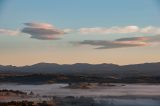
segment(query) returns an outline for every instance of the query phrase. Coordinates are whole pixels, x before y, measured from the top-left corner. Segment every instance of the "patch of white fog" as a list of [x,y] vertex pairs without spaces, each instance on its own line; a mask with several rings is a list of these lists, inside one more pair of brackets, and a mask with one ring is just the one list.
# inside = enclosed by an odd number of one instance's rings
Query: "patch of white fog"
[[53,84],[35,85],[28,85],[10,84],[0,84],[0,89],[6,89],[19,90],[23,91],[28,92],[28,93],[32,91],[33,92],[36,94],[42,95],[53,96],[89,96],[109,96],[160,96],[160,85],[140,84],[125,84],[125,86],[120,86],[123,84],[116,84],[116,86],[100,86],[95,88],[87,89],[76,89],[64,88],[69,85],[67,84]]

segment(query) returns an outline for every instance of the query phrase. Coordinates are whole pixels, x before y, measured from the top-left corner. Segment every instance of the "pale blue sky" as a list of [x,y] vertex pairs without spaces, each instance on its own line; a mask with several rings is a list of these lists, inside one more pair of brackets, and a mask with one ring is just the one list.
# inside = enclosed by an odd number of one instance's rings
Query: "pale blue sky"
[[157,3],[158,4],[157,0],[125,0],[121,1],[117,0],[77,0],[79,1],[71,0],[18,0],[3,0],[3,6],[3,10],[1,14],[0,20],[1,26],[7,27],[11,27],[13,28],[18,26],[25,22],[35,21],[46,22],[51,23],[59,27],[63,28],[67,27],[76,28],[82,27],[101,26],[105,26],[126,25],[133,25],[131,24],[143,26],[148,25],[159,25],[160,23],[158,23],[160,16],[160,14]]

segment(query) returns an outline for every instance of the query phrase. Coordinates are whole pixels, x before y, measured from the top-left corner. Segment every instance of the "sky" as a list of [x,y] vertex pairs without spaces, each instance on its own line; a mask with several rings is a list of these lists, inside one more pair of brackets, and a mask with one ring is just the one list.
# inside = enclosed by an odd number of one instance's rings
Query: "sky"
[[160,58],[160,2],[157,0],[0,0],[0,64],[5,65],[14,65],[18,66],[29,65],[41,62],[56,63],[63,64],[86,63],[96,64],[105,63],[110,63],[123,65],[126,64],[134,64],[150,62],[159,62]]

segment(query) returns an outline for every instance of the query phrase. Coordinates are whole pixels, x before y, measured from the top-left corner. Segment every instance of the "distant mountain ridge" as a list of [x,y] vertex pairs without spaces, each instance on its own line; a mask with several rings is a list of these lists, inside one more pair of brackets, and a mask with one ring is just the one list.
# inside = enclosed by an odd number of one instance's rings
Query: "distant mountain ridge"
[[54,73],[71,74],[85,74],[110,75],[128,76],[146,75],[147,76],[151,75],[154,76],[160,76],[160,62],[156,62],[158,63],[148,63],[140,64],[122,65],[122,66],[114,64],[105,64],[107,63],[99,64],[92,64],[84,63],[68,64],[64,64],[62,65],[54,63],[39,63],[27,66],[20,66],[22,67],[12,66],[10,65],[6,66],[0,65],[0,72],[17,72],[34,73]]

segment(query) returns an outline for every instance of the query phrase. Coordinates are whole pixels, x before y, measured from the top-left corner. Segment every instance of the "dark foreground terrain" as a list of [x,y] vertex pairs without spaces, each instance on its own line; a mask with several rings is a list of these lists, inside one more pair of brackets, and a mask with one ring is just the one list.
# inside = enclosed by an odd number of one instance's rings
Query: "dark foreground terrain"
[[58,97],[54,97],[51,99],[47,101],[41,101],[37,102],[31,101],[16,101],[6,102],[2,102],[1,101],[0,106],[159,106],[160,104],[160,99],[143,99],[127,98],[105,98],[95,99],[88,97],[73,97],[69,96],[71,97],[62,97],[64,98]]
[[28,84],[39,84],[56,83],[78,83],[82,82],[95,83],[160,83],[160,76],[141,76],[127,77],[109,76],[105,76],[87,75],[73,75],[55,74],[19,74],[15,75],[9,74],[4,75],[0,74],[0,83],[11,83]]

